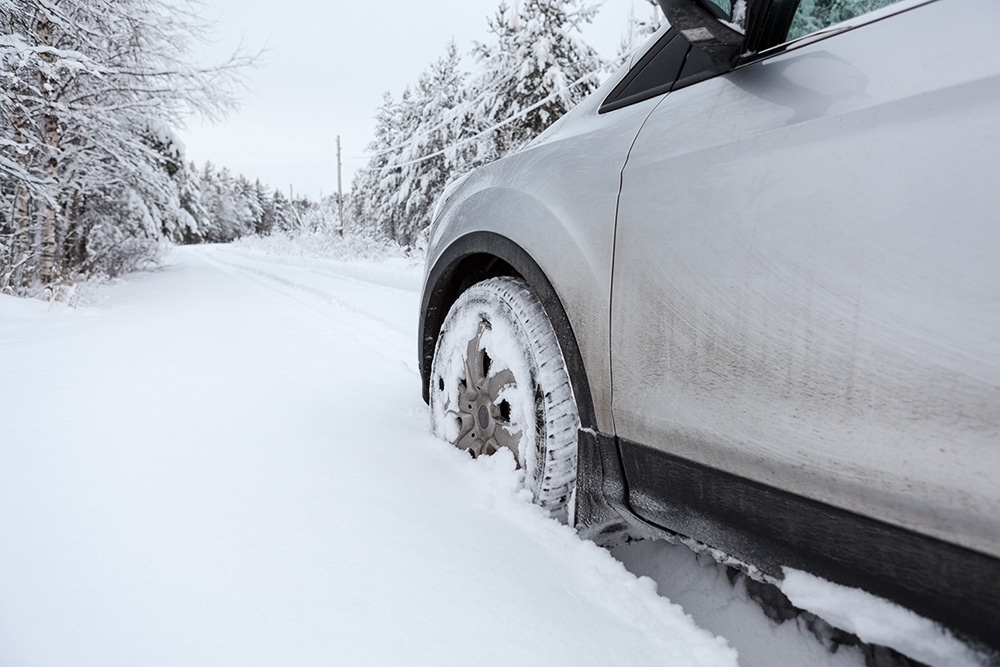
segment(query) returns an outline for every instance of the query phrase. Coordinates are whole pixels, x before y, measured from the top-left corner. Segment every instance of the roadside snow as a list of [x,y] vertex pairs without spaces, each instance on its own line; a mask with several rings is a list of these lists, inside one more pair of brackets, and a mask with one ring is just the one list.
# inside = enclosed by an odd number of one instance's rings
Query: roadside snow
[[101,289],[99,303],[74,310],[0,296],[0,665],[391,665],[516,665],[521,664],[736,665],[736,652],[655,592],[653,581],[631,575],[613,557],[542,514],[517,491],[517,474],[510,456],[474,461],[430,436],[415,367],[415,324],[421,267],[412,262],[281,261],[244,248],[204,247],[176,249],[162,269]]
[[974,667],[983,664],[983,659],[974,655],[968,647],[939,625],[889,601],[874,596],[860,589],[844,587],[802,571],[786,568],[781,590],[796,606],[816,614],[836,626],[854,634],[864,641],[893,648],[932,667]]
[[835,653],[819,642],[800,618],[778,623],[767,617],[761,607],[748,596],[744,578],[739,578],[734,586],[728,571],[707,555],[698,555],[685,546],[659,541],[646,540],[641,542],[619,546],[612,551],[633,574],[650,577],[657,582],[659,593],[682,606],[701,627],[723,635],[738,652],[741,667],[773,667],[780,665],[791,667],[863,667],[865,658],[856,646],[838,646]]

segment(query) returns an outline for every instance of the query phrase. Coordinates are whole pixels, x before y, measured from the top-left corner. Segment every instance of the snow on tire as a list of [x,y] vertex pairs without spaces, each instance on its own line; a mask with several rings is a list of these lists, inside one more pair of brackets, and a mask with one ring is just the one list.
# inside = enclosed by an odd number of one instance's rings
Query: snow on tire
[[522,280],[503,276],[478,282],[463,293],[448,311],[435,350],[430,378],[430,402],[433,433],[475,456],[491,454],[504,447],[512,451],[519,466],[525,470],[525,486],[532,492],[535,502],[561,517],[565,517],[575,484],[579,416],[568,372],[557,338],[539,300]]

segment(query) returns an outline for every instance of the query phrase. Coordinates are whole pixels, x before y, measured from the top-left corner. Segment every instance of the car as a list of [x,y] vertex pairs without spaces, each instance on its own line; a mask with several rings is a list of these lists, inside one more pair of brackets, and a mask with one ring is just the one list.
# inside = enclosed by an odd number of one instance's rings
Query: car
[[536,501],[598,543],[611,544],[636,535],[670,536],[707,549],[765,581],[779,582],[790,567],[897,602],[975,643],[996,649],[1000,640],[1000,190],[1000,58],[995,53],[1000,7],[994,0],[659,0],[669,22],[595,93],[515,154],[482,167],[445,189],[432,220],[420,317],[419,364],[435,433],[475,456],[510,449]]

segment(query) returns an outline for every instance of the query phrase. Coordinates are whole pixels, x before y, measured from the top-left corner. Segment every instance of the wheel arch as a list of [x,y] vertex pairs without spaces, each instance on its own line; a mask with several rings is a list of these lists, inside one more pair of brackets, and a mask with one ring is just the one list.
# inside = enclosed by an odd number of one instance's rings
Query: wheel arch
[[507,276],[519,278],[525,281],[541,302],[555,332],[569,372],[583,428],[596,428],[596,417],[589,385],[577,340],[563,305],[550,281],[535,260],[518,244],[495,232],[477,231],[459,237],[438,256],[428,271],[423,292],[418,327],[418,356],[424,402],[429,400],[429,376],[435,348],[442,324],[451,306],[465,289],[482,280],[494,277]]

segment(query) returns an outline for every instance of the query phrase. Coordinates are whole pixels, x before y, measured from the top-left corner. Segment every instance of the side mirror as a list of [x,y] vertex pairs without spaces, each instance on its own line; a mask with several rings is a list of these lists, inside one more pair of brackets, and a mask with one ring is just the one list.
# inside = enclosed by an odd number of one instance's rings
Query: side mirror
[[657,0],[671,26],[675,29],[694,46],[709,56],[717,66],[728,66],[733,64],[742,53],[745,42],[745,34],[738,24],[745,19],[741,12],[745,12],[746,0],[664,0]]

